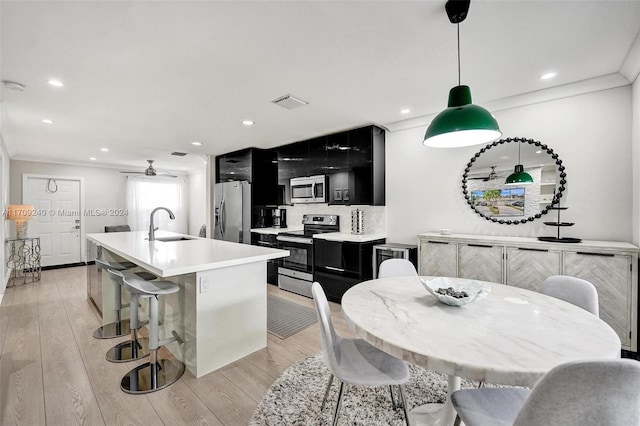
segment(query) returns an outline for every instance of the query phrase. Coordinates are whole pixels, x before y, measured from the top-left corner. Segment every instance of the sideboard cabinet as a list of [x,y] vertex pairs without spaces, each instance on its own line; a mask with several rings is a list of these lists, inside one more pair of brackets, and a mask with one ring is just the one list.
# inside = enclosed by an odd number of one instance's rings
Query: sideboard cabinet
[[582,278],[594,284],[598,291],[599,299],[600,318],[612,327],[620,337],[623,349],[637,352],[638,300],[638,258],[639,248],[629,243],[600,241],[585,241],[575,244],[561,244],[542,242],[534,238],[477,236],[456,234],[425,233],[419,235],[419,275],[462,277],[511,285],[539,292],[545,279],[553,275],[567,275]]

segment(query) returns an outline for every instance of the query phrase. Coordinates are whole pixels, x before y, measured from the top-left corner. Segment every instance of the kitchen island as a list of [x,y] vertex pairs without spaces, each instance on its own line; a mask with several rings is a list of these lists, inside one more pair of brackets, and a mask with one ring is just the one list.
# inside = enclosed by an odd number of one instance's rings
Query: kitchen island
[[[97,246],[97,258],[109,261],[127,260],[139,266],[132,271],[144,270],[175,283],[182,289],[177,293],[160,297],[161,338],[169,337],[174,330],[184,344],[172,343],[166,346],[172,354],[185,363],[187,369],[196,377],[200,377],[266,346],[266,264],[267,260],[288,256],[288,251],[195,237],[159,231],[155,241],[148,241],[146,232],[119,232],[86,235],[86,239]],[[113,298],[114,285],[106,274],[98,274],[102,287],[102,301],[94,301],[103,314],[103,324],[114,321]],[[141,318],[146,318],[148,306],[143,302]],[[128,303],[128,293],[123,291],[123,303]],[[122,311],[124,319],[128,314],[128,308]]]

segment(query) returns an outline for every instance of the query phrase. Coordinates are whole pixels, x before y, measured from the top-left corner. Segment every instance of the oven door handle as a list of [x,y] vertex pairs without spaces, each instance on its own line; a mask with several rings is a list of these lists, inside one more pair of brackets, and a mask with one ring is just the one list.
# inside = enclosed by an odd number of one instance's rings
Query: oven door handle
[[323,266],[327,269],[332,271],[341,272],[345,272],[345,269],[341,268],[334,267],[330,266]]
[[313,243],[313,239],[311,238],[296,237],[290,236],[277,236],[276,238],[278,241],[295,243],[299,243],[308,245],[312,245]]

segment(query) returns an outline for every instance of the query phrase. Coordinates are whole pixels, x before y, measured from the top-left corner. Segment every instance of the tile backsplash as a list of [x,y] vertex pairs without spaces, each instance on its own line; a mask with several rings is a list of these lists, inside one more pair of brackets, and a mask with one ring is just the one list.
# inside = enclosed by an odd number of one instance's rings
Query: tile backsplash
[[340,232],[347,233],[351,233],[351,212],[356,209],[364,211],[364,234],[386,234],[386,206],[366,206],[362,205],[356,206],[329,205],[325,203],[313,203],[311,204],[297,204],[290,206],[280,206],[287,210],[287,227],[302,227],[302,218],[304,214],[331,214],[339,216],[340,228]]

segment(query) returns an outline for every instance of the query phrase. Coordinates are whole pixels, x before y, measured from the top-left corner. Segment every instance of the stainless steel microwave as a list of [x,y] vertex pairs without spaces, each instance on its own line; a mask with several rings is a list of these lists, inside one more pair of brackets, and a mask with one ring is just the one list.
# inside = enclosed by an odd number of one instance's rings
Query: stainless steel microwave
[[293,178],[290,180],[291,194],[291,203],[324,203],[328,202],[327,199],[328,187],[327,182],[328,180],[326,175],[319,175],[315,176]]

